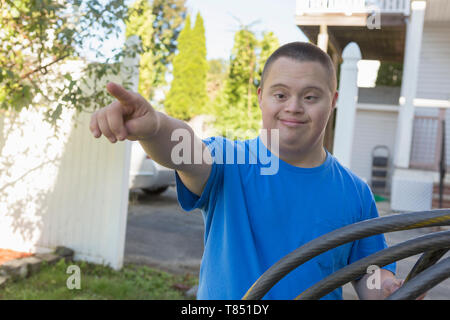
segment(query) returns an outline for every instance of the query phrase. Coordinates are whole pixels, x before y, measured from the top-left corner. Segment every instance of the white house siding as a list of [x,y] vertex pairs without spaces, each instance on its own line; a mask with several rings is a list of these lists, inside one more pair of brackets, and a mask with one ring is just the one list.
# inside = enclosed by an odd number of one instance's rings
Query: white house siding
[[[363,110],[359,104],[356,115],[353,143],[351,165],[350,169],[360,177],[370,184],[371,177],[372,155],[373,148],[378,145],[385,145],[389,148],[390,154],[390,167],[392,167],[392,157],[395,140],[398,113],[387,110],[370,110],[371,106],[366,106]],[[377,109],[380,105],[374,106],[373,107]],[[393,107],[389,107],[391,110]]]
[[[364,108],[358,108],[357,111],[355,125],[355,131],[352,151],[351,170],[369,183],[371,176],[372,150],[377,145],[387,145],[391,153],[391,169],[392,167],[392,151],[394,147],[395,137],[395,129],[397,125],[397,119],[398,113],[387,110],[367,110],[372,108],[377,109],[380,105],[371,105],[364,104]],[[447,166],[450,166],[450,109],[447,109],[445,118],[446,122],[446,138]],[[416,116],[438,116],[439,108],[428,108],[416,107],[415,112]],[[434,149],[436,136],[433,136],[431,144]],[[446,181],[450,184],[450,175],[447,174]],[[435,175],[435,182],[439,181],[437,172]],[[390,179],[388,179],[388,188],[390,184]],[[416,149],[421,147],[416,145]]]
[[418,82],[416,98],[446,100],[450,99],[450,36],[450,23],[446,26],[429,24],[425,23],[423,33]]

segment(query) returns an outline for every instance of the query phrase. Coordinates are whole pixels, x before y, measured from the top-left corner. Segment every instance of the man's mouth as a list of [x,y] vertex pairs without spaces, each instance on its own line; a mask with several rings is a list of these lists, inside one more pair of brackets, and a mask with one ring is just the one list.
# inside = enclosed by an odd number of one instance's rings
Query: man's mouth
[[297,119],[279,119],[283,124],[289,127],[298,127],[303,125],[307,123],[306,121],[301,121]]

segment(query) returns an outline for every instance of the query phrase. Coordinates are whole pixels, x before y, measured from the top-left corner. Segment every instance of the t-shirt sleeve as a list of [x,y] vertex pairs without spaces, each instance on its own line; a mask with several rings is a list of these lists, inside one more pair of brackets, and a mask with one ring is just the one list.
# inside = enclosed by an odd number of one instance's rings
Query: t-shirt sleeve
[[[352,263],[368,256],[375,253],[388,247],[385,239],[384,234],[380,234],[368,237],[357,240],[353,243],[349,259],[348,264]],[[362,213],[361,220],[373,219],[379,217],[378,211],[376,205],[375,200],[371,191],[369,187],[366,184],[365,192],[363,207]],[[395,276],[396,272],[396,262],[390,264],[381,268],[391,271]]]
[[211,200],[213,200],[219,191],[222,183],[223,183],[223,142],[222,137],[212,137],[202,140],[208,148],[213,160],[210,174],[203,191],[200,197],[192,192],[184,185],[177,172],[175,171],[177,195],[178,201],[181,207],[186,211],[190,211],[198,208],[206,210]]

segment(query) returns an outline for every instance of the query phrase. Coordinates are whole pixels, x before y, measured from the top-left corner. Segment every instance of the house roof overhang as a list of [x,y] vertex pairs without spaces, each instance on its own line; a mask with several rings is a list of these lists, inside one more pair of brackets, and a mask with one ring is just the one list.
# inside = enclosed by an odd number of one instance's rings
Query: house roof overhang
[[359,45],[363,59],[396,62],[403,62],[405,42],[406,30],[405,16],[401,15],[381,15],[379,29],[375,28],[369,29],[367,25],[368,14],[353,15],[349,17],[344,15],[329,15],[311,16],[305,15],[296,17],[296,21],[297,25],[312,43],[317,43],[317,38],[320,31],[320,25],[323,24],[327,26],[327,30],[329,37],[328,47],[328,52],[336,52],[340,58],[342,51],[349,42],[355,42]]

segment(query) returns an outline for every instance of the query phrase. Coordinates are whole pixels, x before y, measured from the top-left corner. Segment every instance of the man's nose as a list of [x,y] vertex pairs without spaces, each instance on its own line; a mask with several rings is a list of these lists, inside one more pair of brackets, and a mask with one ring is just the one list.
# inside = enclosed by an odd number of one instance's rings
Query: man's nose
[[304,107],[302,99],[296,98],[292,98],[294,99],[290,99],[286,105],[285,110],[291,112],[299,112],[304,113],[305,110]]

